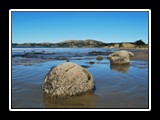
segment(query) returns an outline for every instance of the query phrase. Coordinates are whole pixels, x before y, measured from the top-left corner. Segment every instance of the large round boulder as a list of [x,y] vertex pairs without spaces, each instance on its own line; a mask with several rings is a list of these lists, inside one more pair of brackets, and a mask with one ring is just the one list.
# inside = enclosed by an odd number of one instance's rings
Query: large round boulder
[[129,64],[130,62],[130,57],[134,56],[135,55],[131,52],[129,52],[125,50],[119,50],[121,51],[117,51],[111,54],[106,58],[109,59],[111,64]]
[[64,98],[72,96],[80,95],[86,93],[93,93],[94,91],[94,81],[92,75],[84,68],[74,63],[68,62],[61,64],[54,68],[52,68],[46,76],[44,80],[43,87],[43,92],[48,95],[55,98]]

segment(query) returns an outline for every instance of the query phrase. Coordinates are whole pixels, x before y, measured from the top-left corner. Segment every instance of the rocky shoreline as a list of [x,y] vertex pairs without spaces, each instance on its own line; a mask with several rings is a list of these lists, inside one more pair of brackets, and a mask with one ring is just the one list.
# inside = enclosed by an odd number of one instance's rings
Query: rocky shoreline
[[[79,53],[69,53],[61,54],[53,52],[44,52],[46,51],[38,52],[25,52],[21,54],[13,54],[12,57],[12,64],[15,65],[31,65],[35,63],[50,61],[61,60],[65,60],[67,62],[74,60],[88,60],[88,64],[93,64],[95,63],[91,60],[97,59],[96,60],[101,62],[102,59],[107,59],[107,56],[112,53],[112,49],[106,51],[95,51],[95,50],[91,52]],[[130,52],[133,52],[134,56],[130,59],[133,60],[139,60],[148,61],[148,49],[137,48],[135,49],[116,49],[116,51],[121,50],[126,50]]]

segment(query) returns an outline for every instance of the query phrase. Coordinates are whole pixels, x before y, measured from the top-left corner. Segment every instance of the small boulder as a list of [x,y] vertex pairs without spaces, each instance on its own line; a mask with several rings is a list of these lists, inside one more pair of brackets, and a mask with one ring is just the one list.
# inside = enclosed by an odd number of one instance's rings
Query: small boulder
[[95,53],[98,51],[94,50],[91,52]]
[[106,58],[109,59],[111,64],[129,64],[130,62],[130,57],[133,57],[135,55],[131,52],[129,52],[125,50],[119,50],[121,51],[117,51],[111,54]]
[[87,62],[92,65],[93,64],[95,63],[92,61]]
[[104,58],[100,55],[99,55],[95,58],[98,60],[102,60]]
[[94,81],[92,76],[86,69],[82,67],[77,64],[69,62],[68,62],[61,64],[56,67],[51,69],[44,79],[43,88],[44,93],[54,98],[64,98],[72,96],[80,95],[86,93],[93,93],[94,91]]

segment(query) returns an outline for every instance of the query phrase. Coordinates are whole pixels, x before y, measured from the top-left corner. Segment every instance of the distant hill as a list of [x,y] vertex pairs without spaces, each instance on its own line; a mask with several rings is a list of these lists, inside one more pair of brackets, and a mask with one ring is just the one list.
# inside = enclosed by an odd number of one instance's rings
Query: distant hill
[[84,47],[101,47],[107,45],[106,43],[100,41],[92,40],[66,40],[66,41],[58,43],[53,44],[56,45],[58,48],[58,46],[65,47],[81,47],[79,48]]
[[56,43],[24,43],[22,44],[12,43],[12,47],[51,47],[58,48],[56,47],[71,48],[86,48],[101,47],[116,48],[140,48],[147,47],[147,46],[142,40],[138,40],[132,43],[133,42],[129,42],[113,43],[107,43],[95,40],[88,39],[86,40],[67,40],[62,42]]
[[62,47],[66,48],[70,47],[72,48],[77,47],[81,48],[81,47],[85,48],[83,47],[102,47],[108,45],[105,43],[100,41],[94,40],[67,40],[62,42],[56,43],[28,43],[20,44],[14,43],[13,42],[12,47],[21,47],[19,46],[24,47]]

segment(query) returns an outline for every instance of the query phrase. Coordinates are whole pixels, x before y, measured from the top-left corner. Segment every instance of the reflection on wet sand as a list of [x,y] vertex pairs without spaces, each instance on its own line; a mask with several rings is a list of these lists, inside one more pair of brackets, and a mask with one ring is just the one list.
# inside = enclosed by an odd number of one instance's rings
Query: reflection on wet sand
[[[148,89],[149,74],[148,65],[148,61],[143,61],[142,56],[146,50],[127,50],[134,53],[135,55],[131,62],[131,66],[125,65],[120,65],[113,66],[115,65],[110,66],[110,61],[106,59],[105,54],[95,54],[91,55],[87,54],[95,49],[95,48],[50,48],[17,48],[14,51],[12,47],[12,55],[21,55],[25,49],[26,53],[33,51],[37,52],[41,52],[43,49],[45,52],[44,54],[36,54],[38,57],[31,58],[18,56],[12,56],[12,98],[11,100],[13,109],[20,108],[108,108],[106,109],[113,108],[113,109],[120,108],[148,108],[148,96],[149,98]],[[96,89],[94,95],[79,96],[68,99],[57,100],[49,98],[43,96],[42,87],[42,83],[44,78],[48,72],[51,68],[68,60],[74,62],[80,65],[85,68],[93,75],[96,85]],[[101,55],[105,58],[101,61],[97,61],[95,57]],[[104,52],[109,48],[96,48],[96,51],[100,51]],[[109,49],[108,53],[118,51],[115,49]],[[45,53],[56,53],[52,55],[46,55]],[[148,51],[145,55],[148,56]],[[81,55],[84,57],[79,57]],[[88,63],[91,61],[91,64]]]
[[130,65],[128,64],[123,64],[125,65],[110,65],[110,69],[114,71],[117,71],[123,73],[129,72],[128,71]]
[[43,95],[43,99],[44,105],[48,108],[95,108],[96,106],[96,96],[92,94],[90,95],[76,96],[71,98],[65,99],[54,99],[44,94]]

